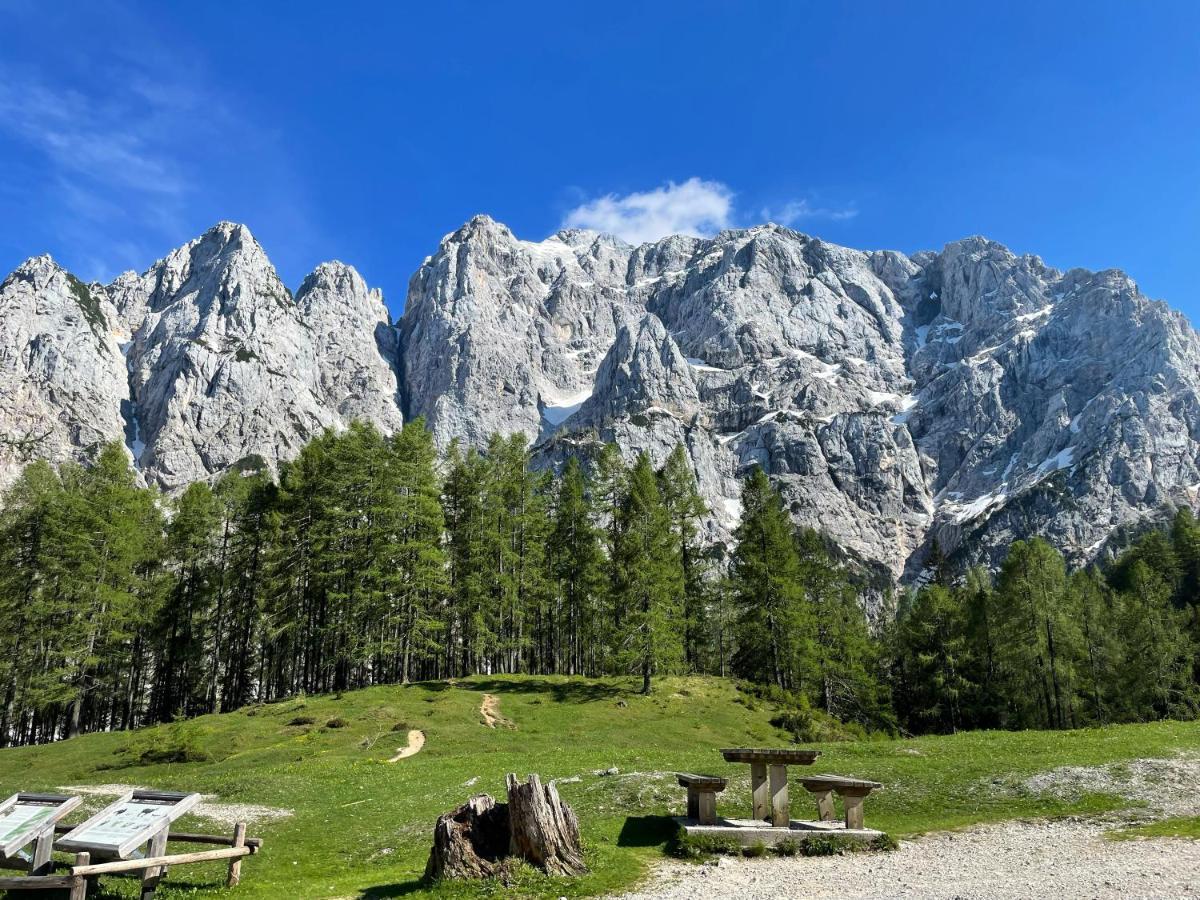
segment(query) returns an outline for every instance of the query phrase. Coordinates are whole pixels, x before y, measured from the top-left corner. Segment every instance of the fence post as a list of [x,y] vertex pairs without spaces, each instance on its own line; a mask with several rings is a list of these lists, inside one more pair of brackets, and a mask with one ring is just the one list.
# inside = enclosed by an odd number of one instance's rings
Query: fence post
[[[230,860],[227,881],[227,887],[234,887],[238,885],[240,881],[240,874],[242,857],[235,857]],[[235,829],[232,847],[239,848],[245,846],[246,828],[246,824],[240,822],[235,825]]]

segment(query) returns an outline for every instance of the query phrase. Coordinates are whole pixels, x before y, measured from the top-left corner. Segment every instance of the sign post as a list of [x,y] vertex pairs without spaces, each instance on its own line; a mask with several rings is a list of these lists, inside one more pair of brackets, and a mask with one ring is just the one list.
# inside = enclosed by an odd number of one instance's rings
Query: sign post
[[[55,845],[61,850],[90,853],[93,860],[98,857],[126,860],[142,845],[149,844],[145,858],[156,858],[164,856],[170,825],[200,801],[201,794],[144,790],[135,790],[126,794],[63,836]],[[166,872],[166,867],[156,865],[144,869],[142,898],[150,897]]]

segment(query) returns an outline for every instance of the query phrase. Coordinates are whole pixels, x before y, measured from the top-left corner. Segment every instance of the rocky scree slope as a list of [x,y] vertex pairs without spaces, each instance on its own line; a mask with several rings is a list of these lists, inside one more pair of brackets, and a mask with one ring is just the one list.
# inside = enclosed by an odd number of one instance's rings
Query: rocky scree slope
[[492,432],[526,434],[541,465],[554,466],[615,440],[629,459],[644,449],[660,464],[677,443],[686,447],[713,515],[705,530],[713,542],[727,541],[740,516],[739,479],[750,465],[760,464],[781,488],[797,521],[824,529],[847,552],[892,577],[918,577],[933,541],[965,562],[993,562],[1013,538],[1043,533],[1081,561],[1097,554],[1115,529],[1135,526],[1172,504],[1193,503],[1199,485],[1200,343],[1184,317],[1144,297],[1121,272],[1058,271],[978,237],[952,243],[939,253],[863,252],[840,247],[773,225],[722,233],[710,239],[675,236],[636,248],[596,232],[566,231],[538,243],[519,240],[501,224],[481,215],[446,237],[410,281],[405,314],[393,328],[379,294],[343,263],[323,263],[292,297],[247,229],[224,222],[140,274],[126,273],[107,286],[82,284],[45,257],[29,260],[0,286],[0,475],[9,482],[27,458],[86,459],[100,441],[124,437],[146,480],[172,490],[235,466],[276,465],[322,429],[362,417],[391,432],[407,417],[424,416],[439,444],[484,442]]

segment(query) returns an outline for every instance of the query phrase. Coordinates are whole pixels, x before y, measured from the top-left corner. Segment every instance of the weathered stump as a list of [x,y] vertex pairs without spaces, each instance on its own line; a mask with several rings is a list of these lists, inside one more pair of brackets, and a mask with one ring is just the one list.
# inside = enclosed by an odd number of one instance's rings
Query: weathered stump
[[508,814],[510,834],[509,854],[523,859],[552,875],[576,876],[588,872],[583,860],[578,820],[569,806],[562,802],[553,784],[542,785],[536,774],[531,774],[525,783],[520,783],[514,773],[507,776]]
[[509,850],[508,810],[506,804],[497,804],[490,795],[481,794],[471,798],[467,803],[439,817],[434,830],[434,842],[425,872],[425,878],[435,880],[446,878],[482,878],[496,874]]

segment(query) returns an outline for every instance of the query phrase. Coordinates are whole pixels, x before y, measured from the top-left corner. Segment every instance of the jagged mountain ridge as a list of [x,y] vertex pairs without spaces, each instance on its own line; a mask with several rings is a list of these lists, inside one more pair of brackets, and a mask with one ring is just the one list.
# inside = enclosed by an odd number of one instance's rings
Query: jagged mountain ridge
[[738,479],[753,463],[763,465],[783,491],[797,521],[823,528],[843,549],[898,576],[916,576],[933,541],[969,560],[991,560],[1013,538],[1042,533],[1082,560],[1094,555],[1112,532],[1194,499],[1200,480],[1200,341],[1182,316],[1147,298],[1121,272],[1058,271],[978,237],[917,255],[849,250],[771,224],[700,239],[676,236],[636,247],[594,232],[565,231],[539,243],[520,240],[499,223],[481,215],[446,237],[410,281],[405,313],[393,327],[380,297],[348,265],[323,263],[292,297],[247,229],[224,222],[138,275],[126,273],[107,286],[84,286],[44,256],[27,262],[0,286],[0,416],[7,438],[0,450],[0,467],[8,480],[25,457],[83,458],[99,440],[124,437],[147,479],[172,490],[259,455],[269,464],[288,458],[318,431],[364,417],[392,432],[407,417],[424,416],[439,443],[484,441],[493,431],[526,433],[542,466],[615,440],[629,457],[646,449],[657,463],[683,442],[711,508],[710,539],[726,540],[739,517]]

